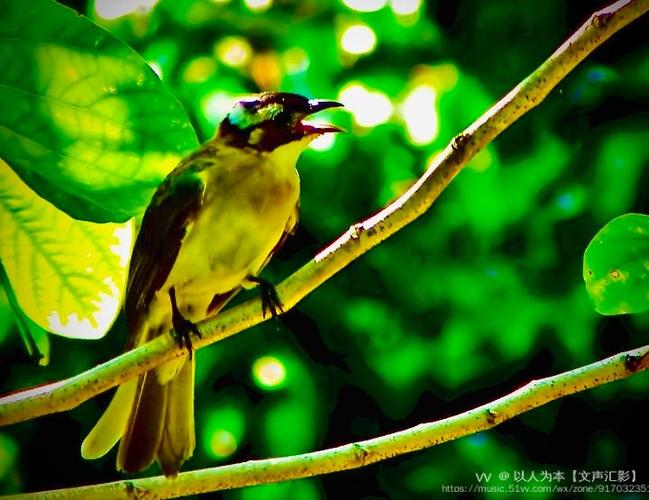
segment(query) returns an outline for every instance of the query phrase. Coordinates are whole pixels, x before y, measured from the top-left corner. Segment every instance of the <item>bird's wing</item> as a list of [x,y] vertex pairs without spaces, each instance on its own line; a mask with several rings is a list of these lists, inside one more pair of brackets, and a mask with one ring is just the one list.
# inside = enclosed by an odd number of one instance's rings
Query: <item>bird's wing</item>
[[181,165],[168,176],[156,192],[144,216],[131,258],[125,302],[125,311],[130,331],[135,333],[155,294],[164,284],[173,266],[189,227],[194,220],[202,204],[204,189],[204,183],[197,173],[200,168],[194,168],[190,165]]
[[282,247],[288,238],[293,235],[296,231],[299,220],[299,200],[293,212],[288,220],[283,232],[278,241],[271,251],[261,267],[258,272],[260,272],[276,254]]

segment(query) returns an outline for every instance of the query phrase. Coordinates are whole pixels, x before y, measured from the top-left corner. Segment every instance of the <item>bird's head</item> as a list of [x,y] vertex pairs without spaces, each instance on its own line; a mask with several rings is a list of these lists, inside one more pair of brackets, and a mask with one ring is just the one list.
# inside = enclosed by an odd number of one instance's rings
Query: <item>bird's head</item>
[[254,97],[244,99],[236,103],[232,110],[222,122],[217,133],[217,138],[237,147],[247,147],[266,152],[274,151],[278,147],[294,143],[306,144],[321,134],[342,131],[333,125],[311,123],[303,121],[303,119],[321,110],[343,106],[339,103],[334,101],[310,99],[297,94],[278,92],[267,92]]

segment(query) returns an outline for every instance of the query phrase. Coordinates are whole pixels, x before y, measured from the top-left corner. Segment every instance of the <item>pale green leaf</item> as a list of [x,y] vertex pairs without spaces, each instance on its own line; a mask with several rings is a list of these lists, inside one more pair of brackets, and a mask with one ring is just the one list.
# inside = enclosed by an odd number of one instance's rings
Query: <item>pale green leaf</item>
[[38,196],[26,186],[5,162],[0,161],[0,257],[20,307],[30,319],[46,330],[68,337],[90,339],[102,337],[109,329],[119,312],[126,279],[128,261],[133,241],[133,222],[98,224],[75,220]]

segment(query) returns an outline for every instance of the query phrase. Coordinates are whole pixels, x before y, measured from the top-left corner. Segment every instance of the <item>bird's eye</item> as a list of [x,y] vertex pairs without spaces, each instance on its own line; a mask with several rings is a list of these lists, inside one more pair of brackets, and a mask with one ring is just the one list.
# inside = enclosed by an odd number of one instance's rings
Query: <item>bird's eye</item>
[[285,111],[282,111],[273,117],[273,122],[278,125],[281,126],[285,126],[289,124],[291,118],[289,113]]

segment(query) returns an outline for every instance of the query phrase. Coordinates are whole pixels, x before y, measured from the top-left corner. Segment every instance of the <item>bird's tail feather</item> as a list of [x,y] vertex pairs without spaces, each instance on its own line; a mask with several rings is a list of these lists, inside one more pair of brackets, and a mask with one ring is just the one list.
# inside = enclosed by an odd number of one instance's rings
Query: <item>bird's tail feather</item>
[[117,460],[117,468],[125,472],[133,473],[146,469],[156,458],[166,476],[177,474],[184,461],[192,455],[195,445],[194,418],[193,404],[195,363],[193,358],[186,361],[177,376],[165,384],[160,383],[154,371],[148,372],[141,377],[131,415],[120,443]]
[[161,440],[157,452],[157,460],[166,476],[177,474],[181,466],[192,454],[195,447],[194,408],[194,393],[195,357],[186,361],[178,375],[167,384],[167,401]]
[[163,422],[167,398],[166,386],[158,383],[155,373],[148,372],[140,377],[134,403],[131,410],[129,419],[120,443],[117,458],[117,469],[129,473],[135,473],[148,467],[154,460],[162,435]]
[[[154,369],[121,385],[102,416],[83,442],[81,449],[82,456],[87,459],[94,459],[105,455],[121,438],[117,459],[117,469],[125,472],[133,473],[146,469],[156,458],[166,476],[176,474],[182,465],[192,454],[195,447],[194,412],[194,390],[195,358],[187,359],[178,372],[177,376],[162,385]],[[176,360],[169,362],[178,364]]]
[[136,392],[138,385],[138,379],[134,378],[119,386],[108,407],[90,432],[83,441],[81,448],[81,454],[84,459],[96,459],[101,457],[110,451],[121,437],[127,424],[131,409],[134,403]]
[[[121,439],[117,460],[117,469],[130,473],[137,472],[149,466],[154,460],[158,461],[165,475],[175,475],[182,465],[193,453],[195,446],[194,401],[195,357],[172,360],[137,378],[128,381],[120,386],[105,412],[83,442],[81,449],[82,456],[88,460],[103,457]],[[207,312],[212,315],[217,314],[240,289],[236,288],[228,293],[214,296]],[[150,340],[152,333],[144,321],[127,346],[131,348]]]

